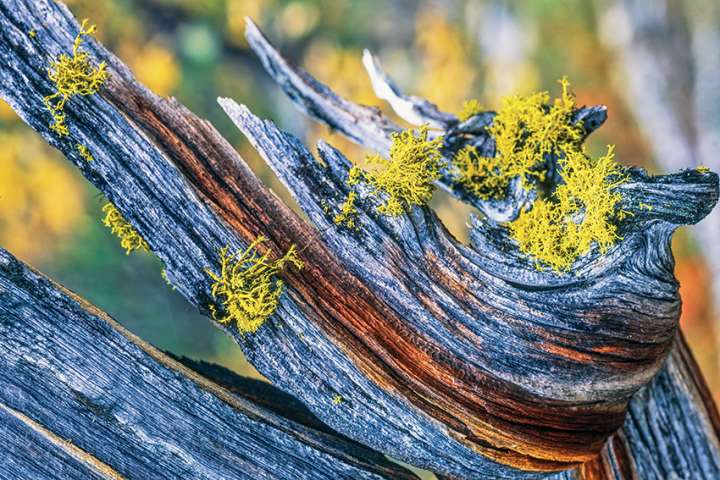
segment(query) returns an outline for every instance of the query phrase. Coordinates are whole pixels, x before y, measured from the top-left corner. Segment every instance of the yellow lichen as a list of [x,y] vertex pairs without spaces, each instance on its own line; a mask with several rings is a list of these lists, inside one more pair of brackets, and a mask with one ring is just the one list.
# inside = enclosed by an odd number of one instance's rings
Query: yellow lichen
[[359,166],[354,166],[349,169],[348,176],[347,184],[350,186],[354,186],[358,184],[364,177],[365,173]]
[[108,202],[104,206],[102,210],[105,214],[103,224],[110,229],[111,233],[115,235],[120,239],[121,247],[125,249],[127,254],[139,249],[149,251],[149,247],[145,240],[140,235],[122,215],[113,204]]
[[562,181],[548,198],[537,199],[529,211],[522,211],[517,219],[508,225],[512,236],[517,242],[521,251],[531,256],[539,262],[536,266],[546,265],[557,271],[567,271],[577,258],[589,252],[594,244],[604,253],[618,238],[617,228],[613,221],[617,214],[616,207],[621,198],[619,193],[614,192],[614,188],[625,180],[620,167],[614,160],[613,147],[609,147],[606,155],[594,161],[579,151],[569,151],[561,163],[562,169],[560,173]]
[[475,146],[469,145],[458,151],[453,160],[458,182],[477,197],[485,200],[499,198],[506,196],[509,183],[513,179],[513,174],[508,175],[503,169],[502,163],[499,157],[488,157],[480,155]]
[[94,160],[94,158],[91,153],[87,147],[87,146],[81,144],[77,144],[76,147],[81,156],[87,161],[89,162]]
[[339,395],[335,395],[332,400],[332,404],[337,406],[338,405],[342,403],[343,403],[344,400],[342,396],[338,394]]
[[48,96],[44,97],[44,103],[53,116],[53,121],[49,127],[60,136],[67,136],[69,131],[65,121],[64,107],[68,100],[77,95],[85,96],[95,94],[107,78],[106,63],[102,61],[96,68],[92,63],[87,52],[81,49],[84,36],[94,33],[96,28],[93,24],[87,28],[87,18],[82,23],[80,30],[75,39],[71,57],[64,53],[51,62],[48,72],[48,76],[55,86],[55,92]]
[[483,112],[483,108],[479,100],[475,99],[470,99],[463,102],[461,110],[458,115],[459,121],[463,122],[469,119],[474,116],[479,114]]
[[374,190],[373,195],[383,198],[383,202],[378,208],[379,213],[395,216],[401,215],[413,206],[426,204],[432,197],[435,187],[433,183],[441,177],[442,157],[440,151],[442,144],[442,137],[428,140],[428,128],[425,124],[416,131],[408,130],[393,134],[389,160],[377,155],[369,156],[367,162],[377,168],[366,173],[356,169],[350,172],[349,182],[357,183],[362,176]]
[[703,174],[708,173],[711,171],[709,167],[705,166],[698,166],[696,169],[698,172]]
[[358,211],[355,202],[357,198],[357,194],[355,191],[351,191],[345,201],[341,206],[340,212],[335,216],[333,220],[336,225],[342,225],[351,229],[358,229],[357,221]]
[[617,221],[621,221],[629,217],[635,216],[635,214],[631,212],[626,210],[621,209],[616,212],[615,218]]
[[228,246],[219,251],[220,263],[219,274],[206,268],[206,273],[212,278],[211,295],[220,302],[223,313],[221,316],[216,305],[209,305],[210,312],[219,323],[235,323],[241,333],[254,333],[278,307],[280,297],[284,289],[283,281],[274,277],[289,263],[298,268],[303,268],[303,263],[298,256],[294,244],[284,256],[276,260],[269,260],[270,251],[261,255],[257,250],[258,246],[266,240],[261,235],[245,249],[230,255]]
[[28,36],[32,39],[36,38],[37,33],[35,29],[30,29],[32,30],[28,31]]
[[[548,168],[546,161],[549,154],[561,156],[569,151],[579,151],[582,138],[582,125],[572,124],[572,114],[575,107],[574,97],[569,91],[569,81],[564,78],[559,81],[562,88],[561,96],[548,106],[550,99],[548,92],[540,92],[526,97],[512,96],[504,99],[489,131],[493,135],[496,146],[496,155],[492,158],[483,158],[471,150],[464,149],[459,152],[453,162],[459,172],[459,182],[467,189],[484,199],[499,198],[504,196],[511,181],[517,177],[525,189],[529,189],[535,181],[544,181]],[[484,171],[492,174],[483,177],[479,173]]]

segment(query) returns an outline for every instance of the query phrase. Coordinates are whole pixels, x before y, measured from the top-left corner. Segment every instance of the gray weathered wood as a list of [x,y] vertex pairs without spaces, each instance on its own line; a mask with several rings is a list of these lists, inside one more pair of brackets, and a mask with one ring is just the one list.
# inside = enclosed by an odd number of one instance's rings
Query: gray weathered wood
[[[282,272],[288,288],[275,315],[253,335],[240,335],[233,325],[222,327],[239,343],[251,362],[276,385],[298,398],[323,422],[349,437],[402,460],[454,478],[541,478],[585,462],[581,475],[602,459],[622,458],[622,441],[613,441],[598,458],[606,441],[622,425],[631,396],[653,378],[673,346],[680,306],[668,238],[679,224],[698,222],[717,201],[717,175],[693,170],[665,177],[649,177],[639,170],[628,171],[631,180],[622,187],[623,207],[636,214],[620,225],[625,239],[604,256],[596,251],[581,259],[566,276],[536,270],[532,260],[519,254],[504,230],[493,222],[475,221],[472,246],[462,245],[449,235],[432,211],[421,207],[395,219],[376,216],[372,199],[361,199],[361,231],[353,232],[334,226],[331,218],[344,196],[348,161],[331,146],[320,144],[321,165],[299,141],[227,99],[220,102],[292,192],[316,229],[304,222],[261,185],[230,145],[210,126],[175,101],[159,99],[136,82],[127,67],[95,41],[88,41],[88,50],[96,61],[107,60],[110,77],[98,95],[74,99],[66,106],[71,137],[58,139],[48,128],[49,118],[41,99],[52,90],[44,72],[50,60],[70,46],[78,27],[64,6],[45,0],[0,1],[0,92],[24,120],[61,151],[121,210],[167,267],[168,277],[181,293],[204,313],[212,300],[205,268],[215,266],[219,247],[241,248],[262,233],[275,253],[297,244],[307,267],[301,271]],[[284,86],[295,102],[360,142],[384,149],[394,127],[373,110],[363,109],[335,95],[304,72],[294,71],[268,43],[251,40],[273,75],[293,80]],[[481,124],[493,116],[485,113],[464,130],[446,133],[446,148],[453,149],[468,141],[491,143]],[[686,425],[697,441],[717,437],[707,414]],[[714,471],[718,462],[689,463],[698,475]],[[76,151],[77,142],[88,146],[96,159],[87,163]],[[652,388],[662,399],[683,390]],[[335,408],[332,399],[338,394],[345,400]],[[495,209],[466,198],[489,213]],[[25,32],[35,28],[39,34],[32,40]],[[696,405],[697,411],[712,411],[712,406]],[[654,206],[652,210],[640,208],[640,201]],[[604,108],[591,110],[604,119]],[[516,206],[528,199],[510,199]]]
[[[293,402],[279,406],[288,397],[272,387],[224,373],[224,383],[232,388],[232,392],[202,377],[140,340],[96,308],[35,272],[0,249],[0,464],[0,478],[15,479],[68,478],[94,478],[293,479],[417,478],[378,454],[322,426]],[[294,417],[285,418],[280,409]]]
[[[680,339],[669,357],[665,366],[648,387],[644,388],[631,403],[629,414],[622,431],[610,441],[597,462],[590,462],[578,471],[578,476],[590,478],[603,475],[609,478],[703,478],[716,478],[720,473],[718,439],[718,413],[684,340]],[[250,21],[248,33],[249,40],[271,75],[278,81],[293,100],[306,96],[308,91],[326,89],[304,72],[298,79],[312,79],[306,83],[291,81],[293,68],[273,48]],[[376,91],[385,92],[381,97],[389,101],[398,114],[409,121],[418,120],[440,126],[433,111],[423,116],[424,106],[432,104],[422,99],[402,95],[397,87],[379,68],[379,64],[366,52],[363,59]],[[645,193],[653,197],[651,203],[664,211],[654,213],[665,220],[678,223],[687,222],[693,215],[707,215],[706,205],[687,203],[676,197],[677,192],[667,178],[652,181],[656,184]],[[482,253],[495,252],[489,259],[497,263],[507,262],[509,248],[493,248],[481,232],[492,230],[477,220],[473,234],[476,250]],[[634,196],[632,190],[646,189],[647,185],[639,184],[647,178],[637,170],[632,174],[639,182],[632,181],[621,187],[625,194],[625,206],[641,218],[635,219],[643,223],[651,219],[636,207],[638,200],[626,201]],[[352,131],[355,125],[344,125],[339,115],[329,120],[315,113],[324,109],[306,102],[299,108],[342,132]],[[605,117],[604,107],[588,108],[586,130],[591,131],[600,125]],[[271,163],[292,191],[286,166]],[[248,122],[237,119],[237,109],[222,102],[230,116],[243,128]],[[320,153],[331,168],[339,163],[330,160],[320,144]],[[515,269],[513,279],[528,277],[526,273]],[[478,118],[486,118],[478,125],[488,125],[492,119],[481,114]],[[446,123],[446,136],[455,134],[450,123]],[[677,206],[687,205],[683,212],[676,211]],[[530,274],[530,280],[542,281],[536,276]],[[660,258],[655,257],[652,263],[661,264]],[[300,197],[306,206],[309,202],[307,198]],[[657,238],[653,243],[662,244]]]

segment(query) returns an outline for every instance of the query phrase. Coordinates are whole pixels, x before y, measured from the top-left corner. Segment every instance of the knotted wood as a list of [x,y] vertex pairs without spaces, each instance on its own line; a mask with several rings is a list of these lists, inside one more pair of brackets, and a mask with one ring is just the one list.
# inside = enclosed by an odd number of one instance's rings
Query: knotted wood
[[[256,368],[280,388],[294,395],[331,428],[392,456],[453,478],[537,478],[584,463],[585,477],[622,456],[623,436],[605,442],[623,424],[631,397],[655,376],[674,343],[680,306],[668,240],[677,226],[700,220],[718,200],[717,176],[709,172],[690,171],[652,178],[639,170],[628,170],[630,180],[621,187],[623,209],[634,213],[619,226],[624,239],[605,255],[595,251],[578,261],[566,276],[537,270],[495,221],[511,218],[529,199],[519,193],[500,203],[471,198],[446,176],[441,185],[486,213],[485,221],[475,219],[470,246],[456,242],[429,208],[417,208],[398,218],[378,217],[369,198],[360,204],[362,229],[356,233],[335,226],[331,219],[346,193],[347,158],[327,144],[319,144],[320,164],[298,140],[228,99],[220,102],[296,198],[313,225],[304,222],[267,190],[215,129],[175,101],[158,98],[136,82],[125,65],[96,42],[87,42],[94,60],[107,61],[110,78],[98,95],[73,99],[66,107],[71,136],[60,139],[50,132],[41,98],[52,90],[45,73],[50,60],[71,46],[78,27],[65,7],[54,2],[17,0],[0,2],[0,51],[5,59],[0,67],[0,92],[24,120],[73,161],[139,231],[166,266],[169,279],[184,296],[206,314],[212,301],[205,269],[217,263],[217,250],[226,245],[238,250],[263,233],[276,253],[297,244],[307,268],[282,273],[288,288],[275,315],[256,334],[241,336],[233,326],[222,326],[237,341]],[[304,72],[292,68],[251,25],[248,38],[271,73],[302,108],[361,143],[384,151],[396,126],[377,111],[359,107],[339,97]],[[458,125],[446,114],[445,145],[447,157],[469,142],[492,153],[493,143],[485,128],[494,117],[490,111]],[[712,407],[701,404],[698,419],[689,429],[697,439],[710,439],[712,460],[696,467],[698,472],[717,472],[716,433],[707,421]],[[605,108],[596,106],[576,113],[588,134],[604,120]],[[86,162],[75,149],[77,142],[88,146],[96,161]],[[633,462],[616,460],[618,476]],[[331,401],[339,394],[344,401],[335,409]],[[422,101],[415,114],[432,110]],[[25,33],[35,28],[35,40]]]

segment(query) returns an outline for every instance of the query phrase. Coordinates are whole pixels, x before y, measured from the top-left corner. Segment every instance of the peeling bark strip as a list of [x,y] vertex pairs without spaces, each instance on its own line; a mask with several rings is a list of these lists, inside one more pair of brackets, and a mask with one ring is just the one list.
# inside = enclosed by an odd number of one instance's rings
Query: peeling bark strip
[[[264,394],[269,398],[259,403],[269,403],[276,394],[274,387],[243,389],[248,383],[233,382],[234,394],[208,381],[129,333],[104,313],[20,263],[5,251],[0,249],[0,428],[2,435],[2,478],[163,478],[272,479],[322,478],[413,479],[414,475],[378,454],[325,428],[318,430],[288,418],[243,397]],[[55,466],[53,472],[43,468],[46,462]]]
[[[276,385],[300,399],[321,420],[347,436],[407,462],[456,478],[537,478],[593,459],[623,422],[630,397],[653,377],[673,344],[680,307],[668,238],[679,224],[698,222],[717,202],[717,175],[693,171],[662,177],[649,177],[637,169],[629,172],[631,180],[622,187],[622,208],[633,213],[620,227],[624,240],[602,257],[596,251],[578,262],[568,276],[537,271],[499,226],[475,221],[472,247],[457,243],[428,208],[418,208],[398,218],[376,217],[372,203],[359,204],[362,229],[356,234],[333,226],[333,208],[342,202],[349,162],[333,147],[320,143],[321,166],[298,140],[228,99],[220,103],[290,189],[317,229],[306,224],[266,189],[218,132],[174,100],[162,100],[137,83],[125,65],[90,38],[86,47],[96,61],[106,60],[110,77],[98,95],[74,99],[65,108],[72,137],[61,139],[50,133],[42,99],[52,89],[45,73],[49,60],[70,48],[78,27],[65,7],[52,1],[0,1],[0,92],[28,123],[65,154],[121,211],[165,264],[168,278],[188,300],[206,313],[211,299],[205,268],[216,264],[218,248],[241,249],[262,233],[276,252],[298,245],[306,269],[283,273],[288,288],[275,315],[254,334],[241,336],[233,326],[224,327],[242,347],[251,362]],[[304,72],[294,71],[251,25],[250,41],[274,76],[301,107],[361,142],[381,148],[395,127],[374,110],[363,109],[339,98]],[[448,151],[468,143],[493,147],[484,127],[493,117],[488,112],[449,129],[445,137]],[[500,205],[459,196],[498,220],[513,214],[526,199],[519,195]],[[578,111],[588,133],[604,120],[604,107]],[[701,414],[687,429],[697,441],[716,437]],[[648,390],[666,399],[685,375],[681,374],[665,388],[654,385]],[[75,149],[76,142],[86,145],[96,160],[87,163]],[[717,473],[716,461],[692,471]],[[692,403],[685,391],[678,402]],[[430,112],[425,102],[416,112]],[[37,29],[35,40],[25,33]]]

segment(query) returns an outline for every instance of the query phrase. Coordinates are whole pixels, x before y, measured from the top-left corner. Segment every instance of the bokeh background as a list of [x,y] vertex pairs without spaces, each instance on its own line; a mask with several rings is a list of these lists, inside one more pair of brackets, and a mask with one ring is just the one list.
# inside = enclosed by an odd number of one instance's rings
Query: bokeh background
[[[312,144],[322,137],[344,150],[352,160],[361,161],[367,153],[298,114],[260,66],[244,40],[244,16],[251,16],[288,57],[352,100],[388,109],[375,98],[360,61],[363,47],[371,48],[405,91],[426,97],[448,111],[459,112],[463,99],[478,98],[489,109],[496,108],[503,95],[549,90],[557,94],[556,80],[566,74],[571,79],[580,104],[607,104],[609,121],[590,138],[590,150],[597,153],[614,143],[619,161],[644,167],[654,173],[704,165],[720,171],[720,2],[692,0],[599,1],[541,0],[518,2],[492,0],[417,1],[335,0],[75,0],[66,2],[78,18],[88,18],[98,26],[97,37],[132,68],[140,80],[160,95],[174,96],[200,116],[207,118],[232,142],[260,177],[289,203],[287,193],[216,104],[217,96],[230,96]],[[26,127],[8,106],[0,101],[0,244],[110,313],[131,330],[163,350],[223,364],[245,375],[259,375],[245,361],[238,347],[192,308],[160,278],[161,265],[151,254],[137,253],[127,256],[101,222],[103,198],[67,161]],[[720,304],[712,301],[720,297],[720,213],[696,226],[681,230],[675,239],[676,270],[684,303],[681,323],[716,399],[720,399]],[[432,202],[449,228],[459,238],[465,240],[469,209],[440,194]]]

